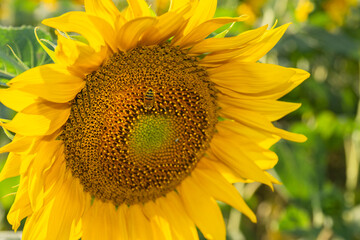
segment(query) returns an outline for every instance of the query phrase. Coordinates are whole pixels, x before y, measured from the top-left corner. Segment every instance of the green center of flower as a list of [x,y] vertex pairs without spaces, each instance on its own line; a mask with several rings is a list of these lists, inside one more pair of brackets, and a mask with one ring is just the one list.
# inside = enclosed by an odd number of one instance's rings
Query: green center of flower
[[174,134],[171,124],[171,119],[164,117],[166,116],[145,115],[140,118],[135,124],[132,132],[129,137],[132,147],[136,153],[141,154],[150,154],[159,150],[161,151],[167,144],[171,144],[171,141],[176,141],[176,133]]
[[189,56],[177,48],[165,44],[160,46],[138,47],[126,53],[122,52],[116,53],[111,57],[96,71],[86,76],[86,85],[71,103],[71,113],[61,136],[65,146],[65,157],[67,166],[75,177],[79,178],[85,190],[95,197],[104,201],[112,201],[115,205],[143,203],[158,198],[173,190],[189,175],[205,152],[214,133],[217,120],[215,90],[204,68],[199,66],[197,60]]

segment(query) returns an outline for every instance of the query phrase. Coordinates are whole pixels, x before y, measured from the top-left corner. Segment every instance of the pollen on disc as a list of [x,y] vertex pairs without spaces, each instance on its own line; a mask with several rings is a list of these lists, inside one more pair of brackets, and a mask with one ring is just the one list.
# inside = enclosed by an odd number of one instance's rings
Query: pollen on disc
[[200,67],[196,59],[189,56],[180,50],[167,44],[156,46],[138,47],[128,52],[118,52],[105,61],[99,69],[85,77],[86,85],[71,103],[71,113],[60,138],[64,141],[66,165],[75,178],[79,178],[85,190],[95,197],[104,201],[112,201],[115,205],[143,203],[158,198],[173,190],[189,175],[205,152],[214,133],[217,119],[216,106],[216,90],[209,78],[205,68]]

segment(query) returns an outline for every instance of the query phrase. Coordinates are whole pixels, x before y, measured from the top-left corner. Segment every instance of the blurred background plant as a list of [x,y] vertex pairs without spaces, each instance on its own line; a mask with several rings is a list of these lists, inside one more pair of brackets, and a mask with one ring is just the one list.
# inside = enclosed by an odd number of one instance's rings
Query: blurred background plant
[[[227,36],[231,36],[243,31],[267,24],[271,27],[278,19],[278,25],[289,22],[293,23],[280,42],[260,61],[284,66],[301,68],[310,72],[312,76],[287,96],[283,100],[302,103],[303,107],[276,123],[280,127],[293,131],[304,133],[309,140],[303,144],[281,141],[272,148],[279,155],[279,162],[271,173],[281,181],[282,185],[275,186],[275,194],[266,186],[255,183],[236,185],[258,217],[258,223],[254,224],[235,210],[226,205],[221,204],[228,231],[228,239],[360,239],[360,192],[359,183],[360,143],[360,106],[359,102],[360,84],[360,0],[219,0],[216,16],[235,16],[246,14],[250,17],[246,22],[234,24]],[[31,67],[51,62],[34,38],[33,26],[41,26],[40,21],[47,17],[56,16],[67,11],[83,9],[81,0],[0,0],[0,68],[0,87],[7,80]],[[18,177],[0,182],[0,230],[5,231],[12,229],[5,219],[11,205],[18,182]],[[165,13],[169,5],[169,0],[149,0],[154,11],[159,14]],[[55,44],[53,34],[45,26],[37,32],[44,43],[51,41]],[[10,119],[16,114],[0,104],[1,118]],[[10,139],[1,130],[0,145],[5,145]],[[6,154],[0,154],[0,169],[5,164]],[[123,0],[115,1],[120,8],[127,6]],[[17,60],[7,45],[11,47],[21,61]],[[33,27],[7,28],[9,26],[19,27],[24,25]]]

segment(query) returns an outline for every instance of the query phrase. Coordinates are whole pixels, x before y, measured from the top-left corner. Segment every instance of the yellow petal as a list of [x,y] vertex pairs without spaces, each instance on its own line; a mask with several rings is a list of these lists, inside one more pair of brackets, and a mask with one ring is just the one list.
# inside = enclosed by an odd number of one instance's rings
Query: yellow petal
[[0,89],[0,102],[6,106],[18,112],[22,111],[24,108],[38,101],[38,97],[34,95],[25,92],[12,88],[9,88],[5,89]]
[[170,192],[165,197],[161,197],[156,200],[156,204],[158,204],[163,211],[163,213],[169,221],[171,225],[171,229],[173,238],[174,239],[198,240],[198,234],[195,225],[192,221],[187,214],[182,202],[179,198],[178,194],[174,192]]
[[131,14],[132,18],[130,19],[136,18],[148,16],[151,16],[151,13],[149,5],[143,0],[127,0],[127,1],[129,5],[129,10]]
[[10,153],[0,174],[0,182],[8,178],[18,176],[20,171],[21,161],[22,160],[20,154]]
[[298,103],[293,103],[278,101],[270,99],[257,99],[256,97],[236,98],[226,96],[222,94],[218,94],[218,101],[220,101],[236,108],[241,108],[254,111],[259,113],[263,115],[271,121],[275,121],[294,111],[302,105]]
[[27,219],[23,233],[23,238],[31,240],[46,239],[52,239],[55,235],[57,239],[69,239],[73,223],[77,224],[83,213],[85,204],[84,199],[84,193],[79,184],[75,183],[76,179],[70,179],[60,183],[61,185],[56,195],[40,210]]
[[237,49],[224,49],[224,50],[208,54],[205,58],[201,60],[201,64],[208,67],[217,66],[227,63],[232,62],[238,62],[245,63],[250,62],[254,63],[262,57],[269,51],[272,49],[282,36],[288,26],[288,23],[278,28],[269,30],[264,33],[261,37],[242,47]]
[[122,51],[126,51],[136,47],[141,37],[145,31],[146,31],[157,22],[156,18],[150,17],[143,17],[141,18],[137,18],[126,23],[125,23],[119,31],[119,35],[117,37],[118,48]]
[[19,135],[16,135],[13,140],[13,141],[6,145],[0,148],[0,153],[9,152],[22,153],[28,151],[31,147],[34,142],[35,139],[33,138],[23,136]]
[[191,31],[188,34],[181,38],[179,37],[175,37],[172,42],[173,45],[178,45],[184,48],[188,47],[206,38],[206,37],[217,29],[226,24],[235,22],[242,21],[246,18],[244,17],[233,18],[227,17],[223,17],[225,18],[217,18],[208,20],[202,23]]
[[34,136],[49,135],[53,133],[59,129],[67,120],[70,114],[70,107],[66,104],[58,104],[46,102],[41,103],[43,104],[35,104],[30,106],[24,110],[29,109],[27,111],[35,114],[29,114],[20,112],[8,123],[0,124],[5,128],[16,133],[26,136]]
[[213,52],[239,48],[246,44],[248,44],[258,39],[265,31],[267,27],[267,25],[266,25],[259,28],[242,33],[235,37],[215,38],[209,38],[202,41],[196,44],[189,50],[189,54],[198,54],[209,53]]
[[94,23],[99,22],[103,23],[103,28],[108,28],[107,25],[108,25],[106,21],[98,17],[89,15],[84,12],[78,12],[72,11],[74,12],[69,12],[62,15],[58,17],[46,19],[42,21],[43,24],[59,30],[65,32],[74,32],[79,34],[86,38],[89,43],[95,50],[99,50],[101,46],[105,45],[105,41],[103,35]]
[[21,220],[31,215],[33,212],[31,208],[30,202],[28,194],[28,177],[26,176],[27,177],[22,177],[20,180],[20,184],[16,194],[15,200],[8,213],[7,218],[8,222],[12,225],[12,229],[16,231],[20,225]]
[[[204,169],[217,169],[220,174],[229,182],[232,183],[240,182],[244,182],[247,180],[243,178],[236,172],[231,168],[223,163],[217,160],[217,158],[213,156],[210,157],[203,157],[200,162],[202,163],[199,166]],[[210,155],[214,155],[210,153],[212,152],[211,151],[208,150],[207,154]]]
[[157,18],[158,22],[147,30],[144,34],[141,40],[141,44],[148,45],[158,44],[163,42],[169,39],[177,33],[182,30],[185,24],[185,19],[184,14],[189,10],[189,7],[183,9],[183,10],[179,12],[168,12],[162,15]]
[[81,239],[82,233],[82,222],[81,220],[77,223],[73,222],[70,234],[69,240],[77,240]]
[[95,50],[88,45],[80,42],[69,39],[58,33],[58,44],[55,50],[56,56],[60,64],[68,66],[72,73],[76,73],[77,76],[84,78],[88,74],[98,69],[98,67],[102,64],[108,53],[108,48],[102,47],[99,52],[95,52]]
[[85,213],[82,219],[83,223],[83,232],[82,239],[87,240],[112,239],[119,239],[120,233],[126,231],[126,229],[120,229],[119,216],[115,207],[113,203],[109,202],[104,203],[100,200],[95,199],[91,206]]
[[114,23],[115,23],[117,18],[120,14],[119,10],[117,8],[113,2],[112,0],[100,0],[102,1],[94,0],[85,0],[84,2],[86,13],[100,17],[104,19],[110,24],[114,27]]
[[222,121],[217,123],[217,128],[223,128],[233,132],[237,134],[241,135],[255,143],[256,143],[261,147],[267,149],[268,149],[282,138],[272,133],[261,131],[255,128],[250,127],[231,120],[225,120],[227,121]]
[[252,45],[254,46],[249,47],[249,50],[245,53],[237,57],[240,61],[245,62],[256,62],[272,49],[274,47],[284,34],[288,27],[289,27],[290,23],[281,26],[277,28],[273,28],[269,30],[263,35],[261,40],[256,44]]
[[198,167],[191,173],[193,178],[201,188],[205,190],[208,194],[216,199],[226,203],[232,206],[249,217],[252,222],[256,222],[256,216],[252,211],[247,205],[239,193],[236,188],[223,178],[216,170],[202,169]]
[[[63,153],[64,153],[64,145],[61,145],[61,149],[59,149],[58,153],[55,157],[55,161],[52,166],[48,169],[46,171],[44,174],[44,188],[45,196],[44,200],[45,204],[49,203],[58,193],[59,192],[61,187],[62,187],[62,182],[69,178],[67,176],[72,173],[66,169],[65,157]],[[88,200],[84,200],[85,203],[89,202],[90,204],[90,195],[88,194],[84,194],[83,198],[88,198]],[[82,189],[82,187],[78,181],[74,182],[79,186],[76,186],[80,189]],[[89,206],[84,204],[84,206],[82,207]]]
[[126,213],[128,209],[128,206],[125,204],[123,204],[119,206],[117,212],[119,219],[119,223],[118,227],[119,229],[118,240],[128,240],[127,222],[127,215]]
[[272,123],[267,119],[259,114],[255,112],[242,109],[234,109],[234,108],[220,102],[221,111],[220,109],[220,114],[225,117],[231,119],[236,120],[237,122],[247,126],[255,128],[261,131],[272,133],[281,137],[288,140],[299,142],[303,142],[307,140],[307,139],[304,135],[288,132],[284,130],[274,127]]
[[204,22],[210,19],[214,16],[216,10],[217,4],[217,0],[199,0],[195,10],[184,31],[184,35],[186,35],[192,31],[198,26]]
[[59,141],[44,142],[40,146],[35,158],[32,162],[32,165],[30,169],[28,174],[29,178],[29,196],[31,205],[34,212],[39,210],[43,206],[44,194],[44,173],[46,169],[50,168],[55,160],[54,157],[63,142]]
[[215,68],[209,69],[208,71],[213,82],[222,87],[230,89],[237,92],[254,96],[260,96],[274,92],[277,92],[289,87],[289,79],[297,73],[293,69],[282,67],[277,65],[258,63],[240,63],[234,62]]
[[230,139],[227,141],[230,141],[237,145],[239,149],[238,153],[240,158],[239,165],[243,160],[248,159],[254,162],[259,168],[263,170],[273,168],[276,164],[278,162],[278,158],[276,154],[270,150],[262,147],[256,142],[241,134],[236,133],[236,131],[232,130],[227,126],[221,125],[217,125],[218,134],[225,139]]
[[[252,94],[252,97],[249,93],[245,92],[247,91],[239,92],[235,89],[229,88],[229,86],[228,85],[223,87],[221,86],[217,86],[217,89],[221,91],[223,94],[234,97],[239,98],[249,98],[254,97],[257,99],[278,99],[282,97],[299,85],[301,83],[311,75],[304,70],[292,68],[286,68],[289,70],[294,72],[294,76],[293,74],[286,82],[286,79],[283,79],[283,83],[280,83],[280,87],[275,90],[271,91],[262,92],[261,94]],[[261,70],[263,69],[258,69]]]
[[153,233],[153,238],[156,239],[172,239],[172,236],[170,226],[168,219],[166,219],[164,214],[159,206],[157,206],[154,202],[150,201],[145,204],[143,209],[145,214],[150,221]]
[[[153,239],[153,235],[150,223],[148,219],[145,216],[140,205],[136,204],[134,204],[129,207],[127,211],[127,230],[128,228],[129,239],[135,239],[148,240]],[[141,229],[141,231],[138,230]]]
[[201,188],[194,181],[191,176],[190,176],[185,179],[177,189],[182,200],[186,210],[188,214],[193,220],[203,234],[205,238],[210,239],[225,240],[226,234],[225,230],[225,226],[221,212],[219,207],[214,199],[210,196]]
[[14,78],[8,83],[10,87],[32,94],[53,102],[64,103],[69,101],[73,99],[76,95],[85,85],[85,81],[78,77],[71,74],[64,65],[53,64],[49,64],[30,69]]
[[174,11],[176,11],[182,8],[186,5],[192,3],[198,2],[198,0],[171,0],[169,10],[169,12]]
[[272,188],[272,185],[270,181],[264,173],[264,171],[257,166],[253,161],[253,160],[245,155],[243,152],[247,150],[239,148],[239,145],[229,139],[218,134],[213,137],[211,144],[211,149],[216,157],[231,168],[236,172],[242,177],[247,179],[251,179],[265,184]]

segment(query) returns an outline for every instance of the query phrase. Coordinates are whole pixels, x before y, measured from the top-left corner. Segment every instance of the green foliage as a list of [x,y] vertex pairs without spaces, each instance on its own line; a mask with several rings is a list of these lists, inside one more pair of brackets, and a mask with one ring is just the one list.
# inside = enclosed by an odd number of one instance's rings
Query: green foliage
[[[35,36],[34,31],[34,27],[26,26],[21,27],[0,27],[0,85],[2,86],[9,80],[15,76],[31,68],[51,62],[51,60],[38,43]],[[40,39],[46,39],[51,41],[51,36],[38,28],[37,33]]]

